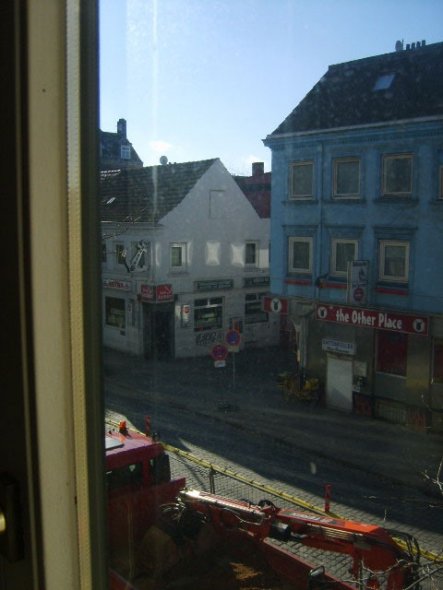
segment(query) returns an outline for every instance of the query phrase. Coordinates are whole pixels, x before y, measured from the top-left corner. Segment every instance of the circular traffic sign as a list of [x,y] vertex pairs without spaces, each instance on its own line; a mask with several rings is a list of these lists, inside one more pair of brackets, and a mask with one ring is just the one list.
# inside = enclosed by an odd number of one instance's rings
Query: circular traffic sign
[[231,346],[238,346],[240,343],[240,339],[241,337],[239,331],[232,329],[227,332],[225,339],[227,343]]
[[216,361],[221,361],[226,359],[228,354],[228,350],[227,347],[222,344],[216,344],[212,349],[211,354],[212,358]]

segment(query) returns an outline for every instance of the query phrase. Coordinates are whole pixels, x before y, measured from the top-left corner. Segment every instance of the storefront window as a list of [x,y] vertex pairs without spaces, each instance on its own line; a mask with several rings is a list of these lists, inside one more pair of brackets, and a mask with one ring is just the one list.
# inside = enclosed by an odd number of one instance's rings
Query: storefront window
[[378,330],[377,335],[377,370],[382,373],[386,373],[401,376],[406,376],[407,362],[407,347],[408,341],[407,334],[399,333],[391,331]]
[[268,314],[263,311],[263,301],[264,293],[251,293],[245,295],[245,324],[259,323],[268,321]]
[[125,300],[121,298],[109,297],[105,297],[105,321],[107,325],[123,329],[125,328]]
[[223,298],[209,298],[207,299],[197,299],[194,303],[194,331],[201,331],[221,328],[223,324]]

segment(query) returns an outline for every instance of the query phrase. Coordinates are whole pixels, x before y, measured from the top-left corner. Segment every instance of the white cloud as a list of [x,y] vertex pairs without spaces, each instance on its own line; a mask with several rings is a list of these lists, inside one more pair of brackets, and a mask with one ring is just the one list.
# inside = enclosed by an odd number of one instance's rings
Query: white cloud
[[150,142],[149,141],[149,146],[152,151],[163,154],[169,150],[173,147],[170,143],[164,140],[155,140]]

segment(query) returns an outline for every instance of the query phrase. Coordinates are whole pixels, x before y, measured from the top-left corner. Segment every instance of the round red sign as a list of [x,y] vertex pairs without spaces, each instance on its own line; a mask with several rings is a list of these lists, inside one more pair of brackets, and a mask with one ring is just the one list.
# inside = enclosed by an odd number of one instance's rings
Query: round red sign
[[227,347],[222,344],[216,344],[212,349],[211,354],[212,358],[216,361],[223,360],[227,359],[228,351]]

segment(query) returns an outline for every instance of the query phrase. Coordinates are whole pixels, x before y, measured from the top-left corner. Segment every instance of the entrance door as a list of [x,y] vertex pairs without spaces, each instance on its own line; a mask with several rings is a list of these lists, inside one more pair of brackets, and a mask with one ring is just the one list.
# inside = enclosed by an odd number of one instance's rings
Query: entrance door
[[328,407],[334,408],[346,411],[352,411],[352,388],[353,362],[349,359],[344,359],[328,355],[327,360],[326,393],[326,403]]
[[143,304],[143,330],[144,358],[151,359],[166,360],[174,357],[174,322],[173,307],[165,304]]

